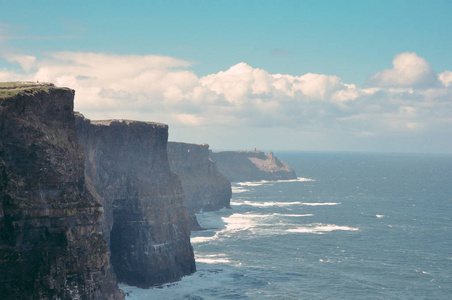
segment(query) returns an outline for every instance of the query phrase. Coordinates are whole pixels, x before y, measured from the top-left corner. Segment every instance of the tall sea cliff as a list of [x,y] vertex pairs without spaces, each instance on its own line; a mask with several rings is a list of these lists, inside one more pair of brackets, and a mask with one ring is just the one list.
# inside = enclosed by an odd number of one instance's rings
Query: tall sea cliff
[[74,90],[57,88],[52,85],[20,84],[1,84],[0,89],[0,293],[2,299],[121,299],[125,296],[118,288],[113,274],[110,270],[108,246],[101,233],[101,222],[103,214],[102,204],[88,190],[84,174],[84,154],[78,143],[73,112]]
[[216,165],[209,157],[209,145],[205,144],[195,144],[176,142],[168,142],[168,157],[171,170],[176,173],[180,177],[186,198],[186,205],[190,220],[192,230],[200,229],[199,225],[196,220],[194,212],[218,210],[225,207],[229,209],[231,196],[231,185],[227,178],[219,172]]
[[104,235],[110,246],[112,264],[119,281],[141,287],[146,287],[176,280],[195,271],[193,248],[190,243],[190,232],[184,194],[179,177],[170,171],[167,154],[168,126],[163,124],[123,120],[91,121],[77,114],[77,126],[79,139],[85,151],[86,158],[85,162],[86,172],[92,185],[103,199],[105,216],[102,228]]

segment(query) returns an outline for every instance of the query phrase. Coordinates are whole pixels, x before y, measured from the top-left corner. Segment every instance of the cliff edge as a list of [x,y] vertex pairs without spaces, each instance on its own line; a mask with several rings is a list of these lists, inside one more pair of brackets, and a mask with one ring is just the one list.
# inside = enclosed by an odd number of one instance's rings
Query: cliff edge
[[247,181],[270,180],[280,180],[295,179],[297,178],[295,172],[286,163],[281,161],[271,152],[267,153],[267,154],[261,151],[223,151],[221,152],[211,152],[210,156],[217,166],[219,171],[228,178],[231,182]]
[[105,215],[102,230],[110,246],[112,264],[119,281],[140,287],[147,287],[177,280],[195,271],[195,265],[193,249],[190,243],[190,232],[184,194],[180,180],[177,175],[170,171],[167,154],[168,126],[163,124],[124,120],[91,121],[77,114],[77,129],[80,142],[85,149],[86,161],[85,159],[86,173],[93,186],[104,200]]
[[209,145],[205,144],[195,144],[175,142],[168,142],[168,157],[171,170],[176,173],[180,177],[186,198],[187,210],[190,216],[192,229],[199,229],[194,214],[196,212],[218,210],[225,207],[230,208],[231,190],[231,185],[227,178],[219,172],[216,165],[209,157]]
[[124,295],[118,288],[114,276],[110,270],[108,247],[101,233],[100,224],[103,212],[102,206],[87,189],[84,174],[84,158],[83,151],[77,141],[73,107],[74,90],[58,88],[50,84],[20,83],[1,83],[0,88],[0,293],[3,299],[123,299]]

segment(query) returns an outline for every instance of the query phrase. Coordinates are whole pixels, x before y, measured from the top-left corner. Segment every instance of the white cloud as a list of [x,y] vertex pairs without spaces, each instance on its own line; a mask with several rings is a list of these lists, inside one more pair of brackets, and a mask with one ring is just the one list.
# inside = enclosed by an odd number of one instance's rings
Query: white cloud
[[25,72],[29,72],[36,60],[36,58],[35,56],[27,55],[7,55],[5,58],[10,62],[15,62],[19,63],[22,68]]
[[443,86],[448,87],[452,86],[452,72],[450,71],[446,71],[438,75],[439,79],[443,85]]
[[[58,86],[66,86],[76,90],[75,108],[91,119],[122,118],[162,122],[170,125],[170,129],[176,137],[175,127],[183,136],[195,126],[199,134],[203,133],[205,139],[197,142],[219,141],[224,143],[237,134],[251,138],[253,132],[260,134],[283,132],[302,133],[317,142],[326,139],[346,144],[350,136],[368,141],[387,135],[422,132],[451,125],[452,103],[451,72],[447,71],[438,76],[443,84],[420,90],[421,80],[434,75],[426,61],[412,53],[403,53],[394,59],[394,69],[378,72],[372,80],[379,81],[378,87],[363,89],[352,84],[342,82],[338,76],[308,73],[297,76],[282,74],[271,74],[266,70],[253,67],[243,62],[235,65],[224,71],[200,77],[190,70],[191,62],[167,56],[149,55],[122,55],[99,53],[67,52],[56,52],[39,59],[30,56],[20,55],[8,56],[9,61],[19,62],[24,71],[0,70],[0,81],[28,80],[53,82]],[[383,83],[396,73],[400,74],[397,83],[386,87]]]
[[369,82],[371,85],[385,87],[421,87],[419,88],[435,86],[438,82],[437,76],[429,64],[424,58],[420,57],[415,53],[405,52],[406,53],[401,53],[395,56],[392,63],[394,68],[388,69],[378,72],[370,78]]

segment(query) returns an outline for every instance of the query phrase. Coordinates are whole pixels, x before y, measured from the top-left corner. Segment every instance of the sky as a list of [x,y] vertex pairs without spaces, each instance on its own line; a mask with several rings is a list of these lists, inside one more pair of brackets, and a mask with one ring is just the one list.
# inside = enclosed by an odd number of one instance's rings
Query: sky
[[452,1],[375,1],[369,0],[261,1],[44,1],[0,0],[0,81],[43,81],[75,89],[75,109],[91,119],[131,119],[169,124],[170,140],[194,143],[208,143],[212,149],[233,150],[261,149],[272,150],[452,153]]

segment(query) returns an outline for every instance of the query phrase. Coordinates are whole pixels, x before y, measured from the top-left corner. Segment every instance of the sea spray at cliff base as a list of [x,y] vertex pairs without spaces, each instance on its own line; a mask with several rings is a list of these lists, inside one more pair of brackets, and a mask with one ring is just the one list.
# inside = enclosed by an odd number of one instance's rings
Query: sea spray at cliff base
[[447,299],[452,292],[452,257],[450,253],[452,241],[444,237],[452,236],[451,216],[452,212],[452,160],[452,156],[423,155],[300,153],[277,153],[277,155],[295,169],[298,175],[313,181],[275,182],[252,186],[234,183],[232,188],[234,192],[230,209],[197,214],[199,223],[208,230],[192,233],[191,241],[194,247],[198,271],[179,282],[146,290],[121,285],[131,299],[332,299]]

